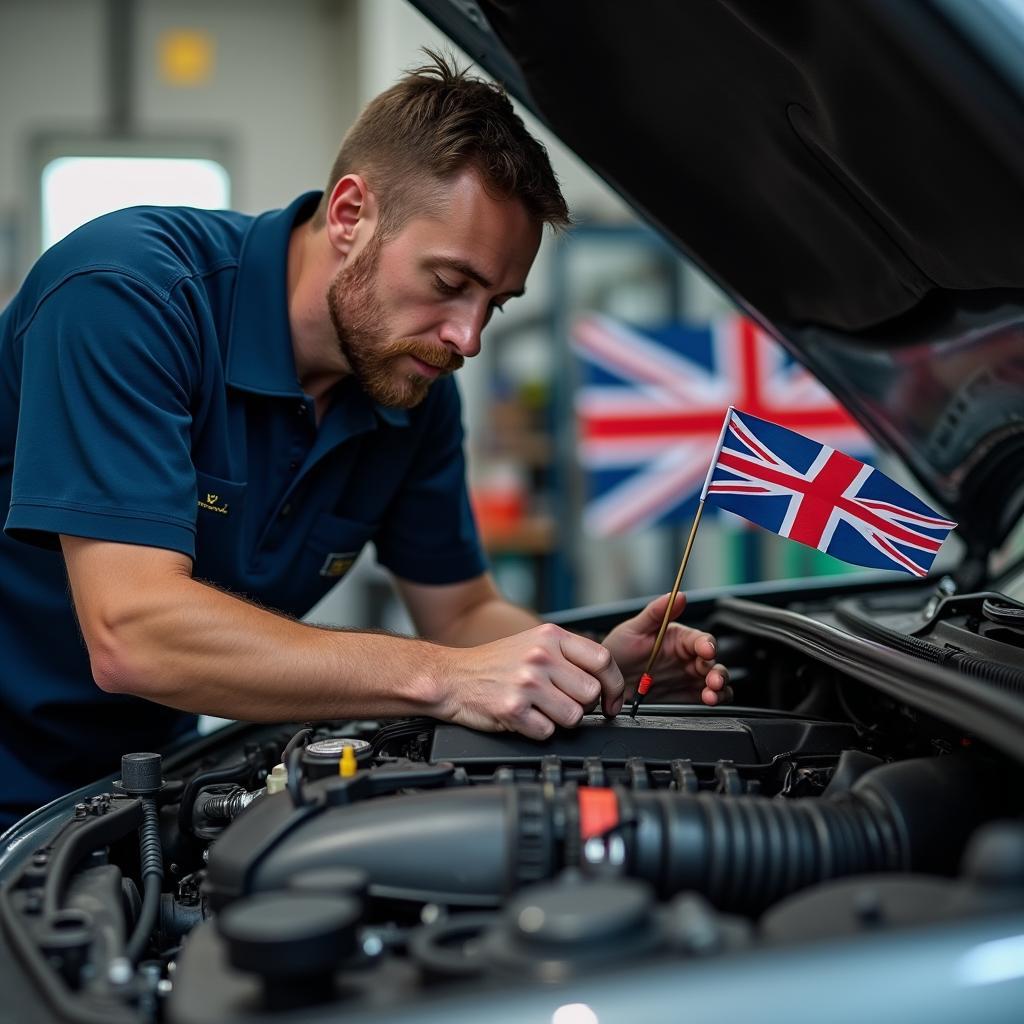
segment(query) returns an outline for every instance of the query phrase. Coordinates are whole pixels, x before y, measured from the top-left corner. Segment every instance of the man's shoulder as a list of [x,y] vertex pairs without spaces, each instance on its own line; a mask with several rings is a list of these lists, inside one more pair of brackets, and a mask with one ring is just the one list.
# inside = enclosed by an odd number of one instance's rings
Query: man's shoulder
[[61,304],[63,297],[80,304],[94,287],[102,289],[107,280],[126,295],[125,285],[157,304],[172,302],[176,287],[182,282],[237,267],[245,237],[254,217],[229,211],[212,211],[181,207],[139,206],[116,211],[87,222],[50,247],[34,264],[8,309],[0,317],[0,335],[19,334],[35,320],[39,310]]
[[201,276],[237,263],[246,231],[254,219],[250,216],[229,211],[213,211],[182,207],[139,206],[112,212],[82,225],[44,253],[29,276],[53,286],[77,274],[104,271],[129,275],[149,286],[156,294],[166,296],[183,277]]

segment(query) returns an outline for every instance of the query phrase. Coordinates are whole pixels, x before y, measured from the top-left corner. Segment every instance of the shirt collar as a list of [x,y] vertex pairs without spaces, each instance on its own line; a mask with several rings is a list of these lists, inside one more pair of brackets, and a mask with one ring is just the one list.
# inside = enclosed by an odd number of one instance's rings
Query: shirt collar
[[334,396],[320,427],[321,432],[331,440],[344,440],[359,433],[375,429],[378,425],[377,418],[392,426],[400,427],[409,425],[409,413],[406,409],[387,407],[372,400],[361,388],[355,378],[347,377],[334,388]]
[[[291,398],[301,397],[303,393],[296,374],[287,302],[287,260],[290,237],[295,226],[312,216],[322,192],[305,192],[288,206],[256,217],[247,232],[242,245],[227,349],[226,382],[236,388],[264,395]],[[366,398],[366,403],[383,421],[393,426],[409,425],[408,410],[383,406]]]
[[226,372],[227,383],[237,388],[261,394],[285,397],[299,397],[303,394],[296,375],[287,303],[287,257],[291,233],[296,224],[311,215],[321,193],[304,193],[285,209],[265,213],[255,218],[245,236],[241,249],[228,344]]
[[409,418],[409,410],[402,408],[392,407],[386,406],[376,402],[371,402],[372,407],[378,416],[391,426],[408,426],[410,421]]

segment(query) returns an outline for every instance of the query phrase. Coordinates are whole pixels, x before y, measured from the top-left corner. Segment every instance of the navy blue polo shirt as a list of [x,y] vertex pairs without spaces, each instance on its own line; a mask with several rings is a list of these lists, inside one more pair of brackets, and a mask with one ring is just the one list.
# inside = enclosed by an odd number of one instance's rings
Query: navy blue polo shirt
[[341,383],[319,425],[295,371],[286,299],[287,246],[293,226],[312,215],[320,194],[307,193],[285,209],[254,218],[231,212],[142,207],[111,214],[82,227],[43,255],[0,320],[0,499],[8,509],[0,556],[0,826],[25,810],[117,768],[123,751],[160,748],[194,719],[138,698],[105,694],[95,686],[69,601],[59,533],[171,549],[194,558],[194,576],[292,615],[302,615],[342,576],[364,545],[373,541],[379,561],[401,578],[439,585],[477,577],[485,568],[465,489],[460,401],[452,378],[439,380],[415,410],[388,409],[370,400],[351,377]]

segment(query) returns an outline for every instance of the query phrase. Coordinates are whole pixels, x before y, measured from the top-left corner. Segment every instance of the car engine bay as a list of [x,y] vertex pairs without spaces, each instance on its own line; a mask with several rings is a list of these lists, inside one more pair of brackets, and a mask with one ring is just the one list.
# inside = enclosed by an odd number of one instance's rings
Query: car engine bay
[[[650,705],[634,719],[594,715],[542,742],[422,719],[229,726],[172,757],[127,752],[119,780],[71,803],[50,836],[32,841],[0,891],[0,918],[10,948],[56,1018],[69,1020],[211,1022],[333,1019],[332,1012],[385,1019],[404,1008],[444,1003],[460,994],[562,984],[640,965],[705,963],[982,918],[1024,908],[1024,826],[1021,814],[1021,608],[999,595],[930,595],[903,589],[883,597],[809,598],[782,608],[727,597],[707,604],[708,622],[732,671],[738,702],[735,706]],[[947,651],[946,665],[904,651],[904,680],[884,666],[888,688],[871,684],[893,651],[879,630],[930,637],[919,641]],[[963,633],[985,652],[951,668],[952,640]],[[935,672],[928,700],[915,697],[913,672]],[[874,624],[873,640],[849,634],[859,618]],[[839,656],[824,643],[832,633],[854,648]],[[958,686],[972,697],[952,713]]]

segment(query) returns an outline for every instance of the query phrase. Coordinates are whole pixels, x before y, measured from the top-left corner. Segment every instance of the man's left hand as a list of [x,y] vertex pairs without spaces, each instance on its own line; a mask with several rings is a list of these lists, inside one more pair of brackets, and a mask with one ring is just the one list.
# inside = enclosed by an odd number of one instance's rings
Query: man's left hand
[[[667,629],[659,655],[650,670],[654,682],[648,698],[674,702],[701,702],[710,706],[730,702],[733,697],[727,668],[716,661],[716,642],[711,634],[672,621]],[[639,614],[615,627],[604,640],[604,645],[612,654],[626,681],[625,701],[630,699],[649,658],[669,600],[666,594],[650,602]],[[677,618],[683,611],[686,601],[683,592],[676,595],[672,618]],[[617,713],[622,704],[612,710]]]

